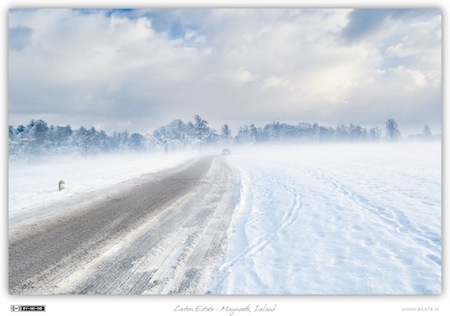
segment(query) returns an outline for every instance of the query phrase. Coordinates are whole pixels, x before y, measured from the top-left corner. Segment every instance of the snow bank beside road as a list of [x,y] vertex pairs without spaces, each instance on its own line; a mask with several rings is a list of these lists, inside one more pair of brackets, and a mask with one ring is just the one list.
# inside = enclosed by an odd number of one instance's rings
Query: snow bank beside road
[[229,233],[229,246],[225,262],[221,269],[222,274],[216,286],[216,292],[226,294],[439,294],[441,290],[441,149],[438,143],[420,144],[409,144],[339,145],[260,148],[247,151],[234,150],[234,155],[227,157],[228,162],[238,170],[241,176],[241,190],[240,207],[233,217]]
[[[174,153],[167,156],[160,154],[101,155],[85,159],[81,158],[56,157],[28,162],[14,162],[9,164],[9,210],[10,228],[25,221],[29,222],[43,217],[38,212],[53,204],[76,199],[82,200],[86,194],[101,190],[145,174],[157,172],[180,164],[197,155],[197,153],[174,154]],[[61,180],[65,181],[65,187],[64,191],[58,191],[58,182]],[[57,215],[49,208],[46,211],[45,216]],[[55,212],[61,212],[61,208],[54,208]]]

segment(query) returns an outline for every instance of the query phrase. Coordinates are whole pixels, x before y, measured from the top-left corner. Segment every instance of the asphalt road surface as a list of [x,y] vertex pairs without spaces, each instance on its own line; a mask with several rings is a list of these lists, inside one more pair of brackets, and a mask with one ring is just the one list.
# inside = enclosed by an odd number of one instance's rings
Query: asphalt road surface
[[200,294],[208,293],[208,284],[214,276],[214,270],[224,251],[225,235],[239,196],[239,180],[223,157],[208,156],[192,161],[181,168],[166,171],[146,182],[142,181],[124,191],[103,198],[68,214],[40,223],[21,227],[20,233],[10,233],[9,250],[9,289],[11,294]]

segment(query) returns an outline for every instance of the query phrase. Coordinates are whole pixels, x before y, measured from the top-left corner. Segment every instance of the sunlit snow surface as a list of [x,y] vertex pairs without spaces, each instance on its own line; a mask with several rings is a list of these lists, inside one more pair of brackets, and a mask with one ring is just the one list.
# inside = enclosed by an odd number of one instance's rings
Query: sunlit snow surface
[[[305,145],[232,148],[232,154],[224,157],[233,170],[240,183],[240,196],[228,230],[224,256],[208,289],[214,294],[441,294],[441,143],[403,143],[399,144]],[[144,174],[152,174],[182,164],[194,156],[199,156],[197,152],[188,154],[108,156],[91,157],[87,159],[63,159],[55,158],[44,161],[14,162],[9,164],[9,227],[10,231],[35,221],[58,215],[60,208],[51,208],[52,203],[75,200],[75,207],[122,189],[128,181]],[[60,179],[66,181],[66,190],[58,191],[57,184]]]
[[241,198],[229,231],[229,248],[215,287],[216,292],[226,294],[439,294],[441,290],[441,152],[440,143],[422,144],[412,144],[334,145],[258,148],[251,150],[236,150],[232,156],[227,157],[230,164],[236,167],[241,176]]

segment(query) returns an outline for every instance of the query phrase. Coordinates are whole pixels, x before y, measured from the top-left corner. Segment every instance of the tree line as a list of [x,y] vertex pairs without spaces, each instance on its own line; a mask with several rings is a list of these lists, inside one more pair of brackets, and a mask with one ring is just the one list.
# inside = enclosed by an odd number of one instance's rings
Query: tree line
[[21,125],[14,127],[9,125],[9,155],[14,157],[27,156],[37,156],[57,154],[78,154],[85,157],[100,153],[124,151],[125,150],[134,150],[138,151],[147,149],[147,138],[139,133],[119,132],[115,132],[110,136],[104,130],[99,131],[92,127],[88,129],[81,127],[77,129],[72,129],[70,125],[62,126],[49,126],[44,120],[32,120],[27,126]]
[[[33,155],[70,154],[77,154],[85,157],[101,153],[107,153],[127,151],[170,151],[184,149],[193,149],[213,145],[252,144],[275,142],[290,142],[377,141],[384,139],[395,141],[401,137],[398,125],[393,119],[388,119],[385,123],[385,137],[382,136],[382,131],[378,126],[368,129],[352,123],[346,124],[341,122],[334,127],[327,127],[314,123],[301,123],[294,125],[274,121],[262,127],[258,127],[253,124],[240,126],[234,136],[228,124],[224,124],[219,132],[210,127],[208,122],[196,114],[193,121],[184,122],[179,119],[173,121],[156,129],[150,134],[130,133],[126,131],[109,134],[102,130],[97,130],[93,127],[87,129],[83,127],[72,129],[70,125],[62,126],[49,126],[44,120],[33,120],[27,125],[9,126],[9,156],[16,157]],[[423,138],[431,137],[431,132],[428,126],[424,126]]]

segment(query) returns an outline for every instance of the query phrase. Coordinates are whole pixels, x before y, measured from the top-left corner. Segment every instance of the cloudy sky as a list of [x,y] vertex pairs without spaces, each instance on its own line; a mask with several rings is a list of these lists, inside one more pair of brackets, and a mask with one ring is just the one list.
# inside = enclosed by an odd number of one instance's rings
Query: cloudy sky
[[375,126],[383,127],[387,118],[394,118],[402,131],[420,133],[427,123],[435,133],[440,132],[442,102],[441,11],[430,9],[259,9],[189,9],[125,10],[15,9],[9,11],[9,64],[8,91],[9,121],[11,125],[26,124],[32,119],[43,119],[50,124],[94,127],[108,131],[123,130],[146,133],[177,118],[192,120],[195,114],[199,114],[218,130],[224,122],[236,127],[251,122],[261,126],[274,120],[291,123],[312,122],[334,127],[340,122],[358,124],[368,128]]

